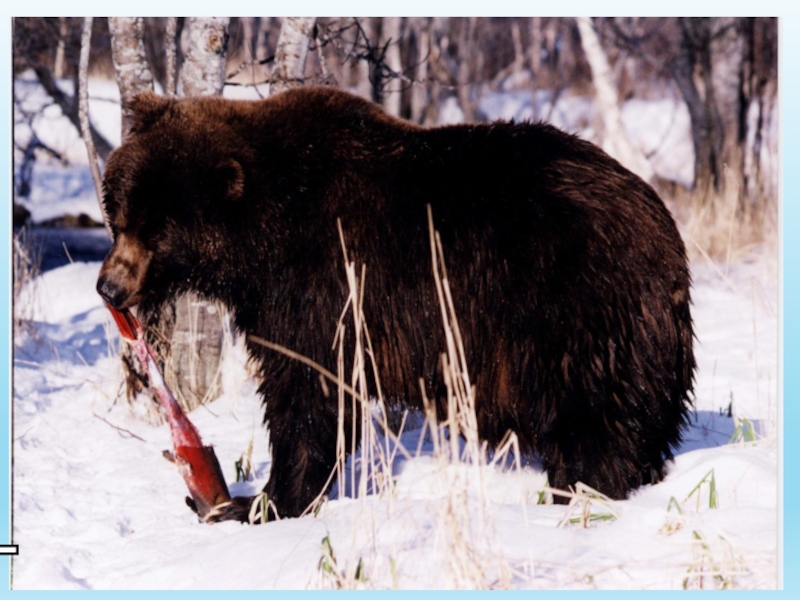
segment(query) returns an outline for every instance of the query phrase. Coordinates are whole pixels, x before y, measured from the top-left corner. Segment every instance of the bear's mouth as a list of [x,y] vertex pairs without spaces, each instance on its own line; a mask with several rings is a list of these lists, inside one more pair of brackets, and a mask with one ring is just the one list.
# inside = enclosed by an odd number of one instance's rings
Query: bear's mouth
[[97,283],[96,289],[101,298],[110,306],[118,310],[122,310],[130,308],[138,304],[141,300],[143,295],[140,290],[133,291],[126,288],[107,275],[102,274],[102,270]]

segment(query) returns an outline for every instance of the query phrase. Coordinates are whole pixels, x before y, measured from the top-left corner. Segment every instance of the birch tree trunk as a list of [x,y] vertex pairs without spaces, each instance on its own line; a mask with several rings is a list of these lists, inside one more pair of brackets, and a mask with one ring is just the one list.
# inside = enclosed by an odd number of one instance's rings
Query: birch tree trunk
[[477,50],[473,44],[475,29],[477,21],[475,17],[461,18],[461,27],[458,46],[458,72],[457,77],[458,87],[457,94],[460,106],[464,115],[465,123],[474,123],[476,111],[476,102],[473,98],[473,89],[474,85],[472,79],[476,74],[476,62],[478,62],[473,55]]
[[254,32],[254,22],[255,18],[251,17],[239,17],[239,24],[242,39],[239,59],[242,61],[248,61],[255,60],[255,50],[254,45],[256,34]]
[[[132,124],[132,116],[128,108],[131,100],[138,94],[144,91],[153,89],[153,77],[146,57],[143,38],[144,34],[144,22],[142,18],[108,17],[108,24],[111,35],[112,58],[122,106],[122,140],[129,136]],[[129,403],[136,413],[143,415],[147,421],[158,423],[163,419],[156,403],[150,395],[150,402],[141,402],[136,399],[138,393],[144,389],[143,378],[137,367],[137,361],[130,345],[124,344],[121,349],[120,355],[125,373],[126,387],[126,396]]]
[[66,39],[68,31],[66,17],[59,17],[59,36],[54,63],[53,73],[56,79],[64,77],[64,62]]
[[430,53],[427,63],[427,69],[431,81],[428,88],[430,100],[425,108],[422,124],[426,126],[434,126],[438,124],[442,86],[440,81],[448,81],[450,77],[443,55],[447,53],[448,38],[447,33],[451,25],[451,19],[447,17],[433,17],[428,20],[428,36]]
[[741,105],[739,109],[740,133],[743,147],[742,158],[742,171],[744,175],[744,189],[752,204],[765,197],[774,199],[778,194],[777,162],[773,159],[777,156],[777,141],[774,137],[776,130],[773,126],[777,92],[777,73],[771,71],[777,63],[775,56],[777,52],[777,24],[774,18],[748,18],[741,18],[740,28],[744,44],[744,49],[741,64]]
[[[165,367],[165,380],[187,410],[216,399],[220,392],[220,364],[222,356],[224,321],[228,316],[220,305],[200,298],[192,293],[177,298],[171,307],[162,307],[160,322],[162,331],[169,339],[169,358]],[[188,28],[186,51],[179,78],[179,90],[184,97],[221,96],[225,80],[229,18],[209,17],[205,18],[187,18],[184,27]]]
[[274,67],[270,87],[270,96],[290,88],[302,85],[304,78],[305,65],[308,53],[309,44],[316,19],[312,17],[286,17],[283,22],[277,44]]
[[[401,17],[384,17],[382,26],[381,47],[388,43],[384,59],[388,68],[395,73],[400,74],[402,70],[400,51]],[[402,82],[399,77],[390,76],[383,89],[383,105],[386,112],[396,117],[400,117]]]
[[414,123],[423,124],[425,109],[428,102],[428,72],[427,68],[430,57],[430,36],[429,19],[416,17],[410,21],[410,28],[417,33],[417,64],[415,80],[411,94],[411,119]]
[[204,17],[202,18],[187,18],[184,27],[188,29],[186,44],[186,52],[181,71],[179,93],[187,97],[210,96],[221,95],[225,80],[225,71],[227,59],[227,52],[229,17]]
[[[710,52],[711,37],[709,20],[705,18],[680,18],[679,23],[681,38],[678,51],[672,67],[673,76],[689,111],[693,143],[695,154],[695,166],[694,183],[695,189],[705,190],[709,189],[720,190],[724,186],[723,167],[724,133],[722,122],[716,103],[712,81],[713,77]],[[699,67],[700,77],[695,78],[697,67]],[[702,86],[702,94],[697,85],[698,79]]]
[[177,66],[176,62],[177,54],[177,17],[168,17],[166,22],[165,39],[165,63],[166,75],[165,79],[166,85],[165,94],[173,98],[177,92]]
[[608,153],[646,181],[650,181],[654,174],[652,167],[642,153],[634,148],[627,139],[622,123],[617,94],[607,57],[601,45],[590,18],[586,17],[576,18],[584,52],[591,69],[597,103],[603,123],[603,147]]
[[128,107],[133,98],[143,91],[153,91],[153,77],[146,56],[144,44],[144,19],[138,17],[134,18],[124,17],[109,17],[108,22],[111,39],[112,58],[122,103],[122,136],[124,140],[129,135],[132,122],[132,116]]
[[[188,295],[160,306],[140,305],[139,316],[147,327],[147,340],[164,360],[163,369],[166,381],[183,407],[188,411],[205,402],[216,399],[219,389],[219,369],[223,335],[223,311],[215,304]],[[196,18],[187,20],[186,54],[180,80],[181,92],[187,96],[220,95],[224,84],[228,18]],[[152,75],[147,64],[143,40],[143,23],[141,19],[129,18],[109,18],[109,24],[112,34],[112,53],[123,103],[146,89],[152,89]],[[142,387],[141,379],[133,372],[134,361],[122,358],[128,370],[127,384],[127,397],[131,400]],[[123,113],[123,136],[130,132],[130,115]]]
[[523,70],[525,62],[525,58],[521,35],[520,27],[518,21],[514,20],[511,24],[512,30],[512,39],[514,50],[514,60],[512,70],[512,75],[516,75]]
[[543,40],[542,29],[542,21],[541,17],[531,17],[531,33],[530,56],[530,65],[532,77],[535,86],[541,66],[542,40]]
[[88,160],[104,225],[109,236],[113,241],[113,235],[102,200],[102,182],[89,118],[88,97],[88,70],[93,18],[88,16],[84,21],[81,39],[81,46],[78,70],[78,86],[76,92],[80,130],[87,149]]

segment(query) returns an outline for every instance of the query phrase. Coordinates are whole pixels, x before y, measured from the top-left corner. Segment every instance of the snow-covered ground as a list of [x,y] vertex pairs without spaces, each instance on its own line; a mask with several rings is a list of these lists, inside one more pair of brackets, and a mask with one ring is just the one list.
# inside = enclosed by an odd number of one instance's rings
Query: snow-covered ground
[[[776,587],[778,514],[777,505],[776,287],[768,256],[731,268],[725,279],[706,265],[694,265],[694,310],[699,368],[695,417],[666,480],[612,506],[617,519],[558,527],[568,508],[536,504],[546,478],[535,464],[521,469],[485,468],[482,487],[453,483],[453,477],[475,477],[468,467],[442,467],[426,443],[420,456],[398,464],[392,496],[329,500],[319,515],[255,526],[200,524],[183,502],[186,490],[177,470],[160,455],[171,446],[167,426],[153,427],[132,418],[117,397],[121,380],[116,331],[92,289],[99,263],[77,263],[45,273],[37,282],[36,337],[20,336],[15,345],[14,384],[14,540],[23,550],[13,563],[14,588],[300,588],[334,585],[336,578],[321,568],[324,537],[331,542],[339,572],[362,561],[365,587],[448,587],[479,584],[520,588],[679,588],[683,586],[770,588]],[[240,393],[232,393],[191,415],[207,443],[213,444],[233,494],[253,494],[266,482],[270,461],[254,381],[246,381]],[[255,479],[234,484],[234,465],[252,439]],[[738,423],[752,424],[756,441],[732,441]],[[414,456],[420,430],[408,430],[401,439]],[[469,515],[470,531],[456,530],[459,505]],[[708,499],[712,477],[718,502]],[[596,513],[610,513],[610,508],[594,503]],[[470,560],[482,569],[469,571]]]
[[[564,517],[580,517],[566,507],[538,503],[546,478],[537,465],[473,468],[443,463],[419,428],[407,427],[401,439],[412,458],[396,457],[392,494],[355,499],[331,497],[316,515],[259,526],[201,524],[183,502],[187,490],[175,467],[161,456],[171,443],[167,426],[154,427],[132,417],[120,397],[121,379],[117,331],[93,289],[100,263],[76,263],[46,272],[26,288],[18,300],[35,327],[15,338],[13,374],[13,540],[22,550],[13,560],[13,587],[18,589],[291,588],[351,586],[390,588],[512,587],[517,588],[775,588],[778,568],[778,530],[777,259],[764,249],[731,266],[692,264],[697,366],[695,414],[665,482],[643,488],[626,501],[588,505],[595,517],[586,529]],[[229,377],[222,398],[190,415],[207,443],[213,444],[233,495],[250,495],[260,490],[269,474],[270,458],[254,381]],[[36,221],[67,213],[100,216],[81,146],[54,106],[36,124],[39,137],[71,159],[68,168],[43,158],[35,164],[31,197],[24,202]],[[493,117],[565,115],[563,126],[577,132],[591,126],[590,111],[579,99],[566,99],[553,110],[540,101],[536,115],[521,114],[532,99],[510,93],[501,98],[484,98],[481,110]],[[626,128],[648,133],[641,146],[662,138],[653,123],[671,132],[673,103],[628,107],[623,110]],[[92,113],[96,126],[112,141],[119,128],[114,82],[94,82]],[[253,441],[253,480],[236,483],[234,464]],[[18,83],[14,91],[33,107],[42,100],[40,89]],[[22,143],[27,130],[21,125],[14,131]],[[685,164],[664,167],[682,174]]]

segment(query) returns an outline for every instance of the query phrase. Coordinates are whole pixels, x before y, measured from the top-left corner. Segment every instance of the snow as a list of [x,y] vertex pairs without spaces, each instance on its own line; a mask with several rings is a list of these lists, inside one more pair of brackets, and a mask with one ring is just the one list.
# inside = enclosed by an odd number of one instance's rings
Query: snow
[[[592,514],[617,516],[590,522],[588,528],[562,520],[581,515],[565,506],[537,503],[547,480],[538,463],[480,467],[449,463],[436,454],[418,419],[406,427],[400,440],[411,456],[397,455],[391,467],[392,493],[355,498],[331,494],[317,515],[254,526],[200,523],[182,501],[188,492],[176,468],[161,456],[171,446],[167,426],[152,426],[131,414],[120,394],[122,380],[117,330],[94,290],[99,262],[79,262],[48,271],[26,286],[17,302],[32,320],[14,339],[13,541],[22,551],[12,560],[14,589],[296,589],[343,586],[393,588],[511,587],[521,589],[672,589],[686,587],[776,588],[778,567],[778,526],[777,259],[767,248],[729,265],[693,264],[693,315],[696,325],[697,374],[695,412],[666,479],[617,502],[591,501]],[[236,378],[230,368],[221,399],[190,414],[205,442],[213,445],[233,495],[253,495],[261,489],[269,476],[270,456],[255,380]],[[54,130],[47,142],[70,154],[70,168],[45,159],[36,163],[31,198],[24,203],[38,220],[71,211],[92,213],[96,201],[77,145],[69,141],[63,116],[42,116],[51,120],[40,131]],[[591,103],[580,97],[560,99],[552,111],[543,95],[535,116],[523,92],[507,92],[504,99],[486,95],[479,105],[484,114],[509,118],[563,118],[586,133],[591,125]],[[642,131],[642,148],[672,126],[671,99],[664,106],[625,104],[622,117],[629,131]],[[98,100],[97,125],[110,140],[119,129],[117,105]],[[235,483],[234,464],[253,441],[253,479]],[[93,85],[91,94],[111,98],[113,82]],[[692,157],[683,151],[684,162],[668,168],[681,173]],[[33,86],[27,93],[33,103],[38,92]],[[674,143],[686,144],[686,131]],[[353,575],[360,561],[362,578]]]
[[[77,263],[44,273],[36,283],[41,309],[34,312],[36,334],[17,337],[14,370],[14,540],[24,551],[13,560],[15,589],[178,589],[301,588],[333,585],[320,571],[323,538],[329,537],[340,569],[364,561],[368,587],[453,587],[470,583],[453,575],[450,522],[442,508],[463,502],[472,524],[470,550],[483,567],[484,585],[509,585],[516,588],[681,588],[693,568],[706,568],[705,587],[728,581],[737,588],[775,588],[777,555],[776,292],[767,256],[753,262],[732,266],[725,279],[705,264],[693,265],[698,365],[696,415],[665,481],[639,490],[629,500],[611,503],[619,518],[582,527],[558,527],[568,507],[536,504],[547,479],[535,462],[521,469],[485,467],[481,486],[475,484],[475,467],[441,464],[426,442],[419,457],[414,456],[422,431],[410,428],[400,439],[413,457],[396,461],[394,494],[378,497],[329,499],[318,515],[255,526],[201,524],[182,501],[187,492],[177,470],[160,455],[170,444],[167,426],[154,427],[132,417],[117,397],[121,380],[116,332],[93,290],[100,263]],[[229,394],[190,415],[207,442],[213,444],[234,495],[254,494],[267,482],[270,460],[254,380],[247,380],[240,394]],[[233,483],[234,463],[253,440],[254,480]],[[742,417],[753,423],[758,441],[729,441]],[[686,501],[692,490],[713,470],[719,508],[710,508],[708,482]],[[682,504],[683,516],[668,508],[671,497]],[[708,551],[701,550],[696,535],[708,540]],[[663,533],[670,522],[675,532]]]
[[[87,152],[78,131],[51,100],[38,83],[33,72],[26,72],[14,80],[14,134],[16,145],[25,148],[34,132],[42,142],[60,154],[67,163],[63,164],[38,152],[33,167],[33,177],[37,185],[32,186],[30,196],[26,198],[15,197],[15,201],[31,212],[31,221],[37,223],[67,214],[76,215],[85,213],[98,222],[103,222],[88,164]],[[121,134],[121,119],[119,93],[115,81],[91,78],[89,82],[89,112],[92,124],[114,147],[119,146]],[[60,88],[71,96],[73,91],[71,80],[57,80]],[[20,165],[21,152],[15,148],[15,167]]]
[[54,323],[84,313],[97,306],[97,301],[90,292],[94,289],[97,278],[97,265],[90,263],[74,263],[61,268],[45,272],[30,285],[22,290],[19,300],[20,304],[33,307],[33,312],[29,315],[32,320]]

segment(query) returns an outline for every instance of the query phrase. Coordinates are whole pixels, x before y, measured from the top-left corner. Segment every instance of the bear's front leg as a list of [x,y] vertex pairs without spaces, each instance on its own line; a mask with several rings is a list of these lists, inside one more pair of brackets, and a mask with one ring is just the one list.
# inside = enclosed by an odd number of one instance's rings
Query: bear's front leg
[[[336,459],[336,441],[338,418],[338,401],[333,386],[328,394],[322,392],[318,375],[305,365],[284,364],[279,377],[266,378],[260,389],[265,399],[265,420],[269,431],[272,463],[268,482],[264,488],[268,509],[268,519],[299,517],[308,509],[317,497],[326,492],[332,483]],[[249,497],[236,497],[212,510],[206,518],[208,522],[232,520],[248,523],[253,502],[262,502],[262,496]],[[345,448],[349,451],[352,446],[352,399],[347,397],[345,415]],[[256,522],[260,522],[261,508],[255,508]]]

